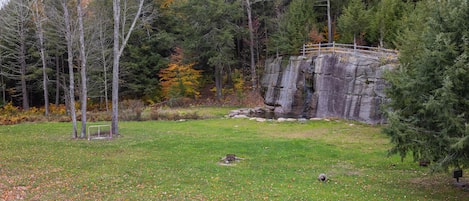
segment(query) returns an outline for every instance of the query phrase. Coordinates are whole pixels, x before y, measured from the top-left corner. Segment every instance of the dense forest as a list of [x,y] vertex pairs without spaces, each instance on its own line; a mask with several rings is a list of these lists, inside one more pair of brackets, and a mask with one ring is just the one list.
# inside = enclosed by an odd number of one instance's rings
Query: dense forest
[[[120,55],[118,78],[120,100],[131,99],[140,99],[150,104],[180,97],[198,98],[200,88],[209,87],[213,93],[213,98],[219,99],[229,93],[256,88],[266,58],[279,54],[296,54],[302,44],[335,41],[352,44],[355,38],[357,44],[395,48],[395,38],[408,26],[404,26],[415,8],[415,1],[401,0],[273,0],[145,0],[138,17],[139,1],[120,0],[120,26],[118,41],[127,41]],[[48,0],[16,0],[6,2],[0,12],[0,47],[1,105],[10,102],[27,110],[30,106],[40,107],[46,104],[61,104],[70,102],[70,74],[74,79],[75,97],[80,103],[85,83],[87,99],[92,103],[102,103],[110,100],[112,90],[114,25],[112,0]],[[77,5],[78,1],[82,6],[82,32],[80,28]],[[329,14],[333,40],[329,40],[328,15]],[[133,19],[137,19],[133,30],[129,32]],[[67,40],[67,30],[71,36]]]

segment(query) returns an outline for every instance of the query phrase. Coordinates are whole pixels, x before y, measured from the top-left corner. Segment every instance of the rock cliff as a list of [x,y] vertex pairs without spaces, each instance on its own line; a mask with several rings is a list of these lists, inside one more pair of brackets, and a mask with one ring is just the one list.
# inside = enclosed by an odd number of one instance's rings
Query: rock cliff
[[354,54],[339,54],[325,54],[317,56],[294,56],[287,58],[278,57],[266,61],[265,71],[261,81],[261,92],[269,113],[277,117],[311,118],[315,117],[324,118],[335,117],[360,121],[375,124],[383,121],[382,113],[380,112],[381,106],[386,100],[384,92],[386,83],[382,76],[385,70],[393,69],[397,61],[391,61],[385,58]]

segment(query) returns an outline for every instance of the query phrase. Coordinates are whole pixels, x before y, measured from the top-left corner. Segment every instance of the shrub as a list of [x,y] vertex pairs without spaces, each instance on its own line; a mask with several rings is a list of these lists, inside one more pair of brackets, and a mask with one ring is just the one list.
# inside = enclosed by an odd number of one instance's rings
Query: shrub
[[3,106],[1,110],[1,114],[8,115],[14,115],[20,112],[21,112],[20,108],[16,106],[13,105],[12,102],[8,102],[7,104]]
[[142,100],[132,99],[128,100],[125,100],[120,103],[120,118],[123,120],[133,120],[140,121],[142,116],[142,110],[143,112],[145,106]]

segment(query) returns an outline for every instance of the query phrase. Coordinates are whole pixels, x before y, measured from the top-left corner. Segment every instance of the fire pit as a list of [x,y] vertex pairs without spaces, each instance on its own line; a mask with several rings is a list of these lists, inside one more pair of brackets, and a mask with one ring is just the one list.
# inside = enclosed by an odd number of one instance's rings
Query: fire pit
[[223,165],[228,166],[236,165],[236,163],[242,160],[244,160],[244,158],[240,158],[238,157],[234,154],[227,154],[225,157],[221,158],[219,162],[218,163],[219,165]]

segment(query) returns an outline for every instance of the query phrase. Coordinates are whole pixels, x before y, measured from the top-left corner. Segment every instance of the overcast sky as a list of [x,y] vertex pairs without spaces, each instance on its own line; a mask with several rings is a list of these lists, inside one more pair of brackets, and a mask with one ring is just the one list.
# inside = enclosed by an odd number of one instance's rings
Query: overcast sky
[[10,0],[0,0],[0,8],[2,8],[4,4],[8,1]]

